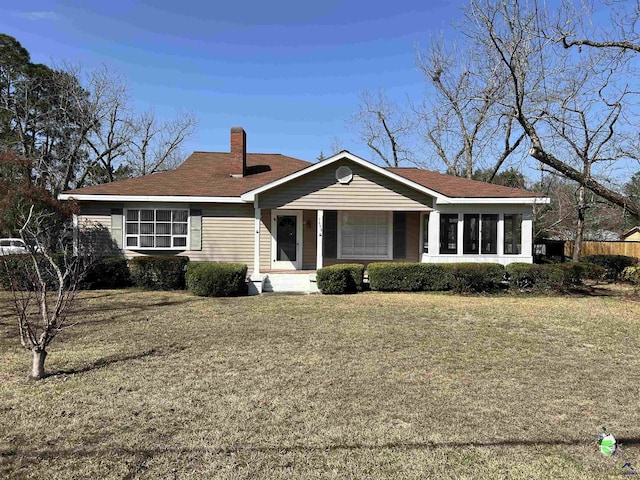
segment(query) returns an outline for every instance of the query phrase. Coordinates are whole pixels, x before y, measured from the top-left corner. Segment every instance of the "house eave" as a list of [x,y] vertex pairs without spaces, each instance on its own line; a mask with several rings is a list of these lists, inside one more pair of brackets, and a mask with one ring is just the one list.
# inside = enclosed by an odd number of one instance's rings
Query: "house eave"
[[223,197],[201,196],[175,196],[153,195],[113,195],[91,194],[67,194],[63,193],[58,195],[59,200],[93,201],[118,202],[153,202],[176,203],[248,203],[239,197]]
[[475,197],[471,198],[467,197],[442,197],[436,200],[436,204],[496,204],[500,205],[507,204],[522,204],[526,205],[541,204],[550,204],[550,198],[546,197],[502,197],[498,198],[484,197]]

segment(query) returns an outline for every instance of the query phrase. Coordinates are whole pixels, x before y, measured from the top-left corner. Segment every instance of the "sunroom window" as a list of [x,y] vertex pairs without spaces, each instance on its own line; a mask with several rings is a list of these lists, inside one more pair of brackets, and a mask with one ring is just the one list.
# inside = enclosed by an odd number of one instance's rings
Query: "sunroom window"
[[504,214],[504,254],[521,254],[522,250],[522,214]]
[[440,254],[457,254],[458,230],[458,214],[442,214],[440,217]]
[[391,232],[392,222],[390,212],[340,212],[339,231],[340,247],[339,252],[340,258],[391,259]]
[[188,223],[188,210],[184,209],[127,209],[126,214],[126,248],[153,249],[186,249],[187,245]]

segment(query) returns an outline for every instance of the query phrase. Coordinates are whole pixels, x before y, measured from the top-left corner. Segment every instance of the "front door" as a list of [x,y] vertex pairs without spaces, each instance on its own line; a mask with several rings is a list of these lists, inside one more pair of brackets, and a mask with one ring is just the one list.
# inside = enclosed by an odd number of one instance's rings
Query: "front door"
[[302,211],[284,210],[278,211],[274,210],[272,218],[272,268],[290,270],[301,269],[302,263]]

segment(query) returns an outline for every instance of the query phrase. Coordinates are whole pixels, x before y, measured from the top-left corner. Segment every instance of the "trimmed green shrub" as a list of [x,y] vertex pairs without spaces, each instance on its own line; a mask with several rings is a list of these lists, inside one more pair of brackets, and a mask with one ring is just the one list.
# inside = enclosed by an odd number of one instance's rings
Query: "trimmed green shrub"
[[226,297],[247,295],[248,291],[248,286],[246,281],[248,268],[246,264],[238,263],[196,262],[190,262],[187,268],[186,280],[187,288],[193,293],[199,296],[216,297]]
[[381,291],[443,291],[450,289],[450,270],[443,264],[419,263],[371,263],[367,267],[371,289]]
[[571,278],[572,271],[569,268],[564,271],[557,264],[553,265],[549,264],[542,265],[538,264],[518,263],[510,263],[506,268],[510,289],[522,292],[560,292],[565,289],[567,278]]
[[185,288],[185,278],[186,268],[189,261],[189,257],[179,256],[143,256],[139,257],[135,257],[129,260],[129,266],[132,280],[136,286],[152,290],[176,290]]
[[605,275],[607,279],[617,281],[621,276],[625,268],[631,266],[636,266],[638,262],[638,258],[621,255],[589,255],[582,257],[581,261],[598,265],[605,268],[606,272]]
[[582,261],[578,263],[581,265],[583,269],[582,280],[592,280],[596,281],[604,279],[606,275],[606,269],[599,265],[592,263]]
[[355,293],[363,290],[364,265],[360,264],[340,264],[326,267],[319,269],[316,274],[317,285],[319,290],[324,294],[340,294]]
[[640,266],[635,267],[626,267],[623,272],[621,278],[626,281],[630,282],[636,286],[640,286]]
[[[11,281],[13,281],[15,290],[31,290],[40,289],[36,272],[31,255],[25,254],[18,254],[16,255],[10,255],[0,256],[0,286],[5,290],[11,290]],[[58,288],[58,278],[50,263],[44,256],[37,254],[35,257],[48,290],[54,290]],[[64,256],[60,254],[56,254],[52,257],[54,262],[64,270]]]
[[491,292],[504,288],[505,270],[503,265],[496,263],[449,263],[446,268],[449,269],[451,277],[450,282],[452,290],[457,293],[472,293]]
[[126,258],[121,256],[117,257],[105,257],[98,259],[89,266],[85,274],[85,276],[81,284],[81,288],[88,289],[112,289],[129,287],[133,285],[128,263]]

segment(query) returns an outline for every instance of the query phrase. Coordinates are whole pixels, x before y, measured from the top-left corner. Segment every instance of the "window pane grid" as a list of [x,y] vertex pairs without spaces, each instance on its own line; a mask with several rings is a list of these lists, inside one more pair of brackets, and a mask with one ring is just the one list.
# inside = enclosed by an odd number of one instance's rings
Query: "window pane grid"
[[341,257],[366,258],[387,258],[389,254],[389,215],[385,212],[346,212],[342,215],[341,232]]
[[127,247],[166,249],[171,248],[186,248],[187,244],[188,220],[188,210],[154,209],[127,209],[125,226],[126,238],[125,243]]

